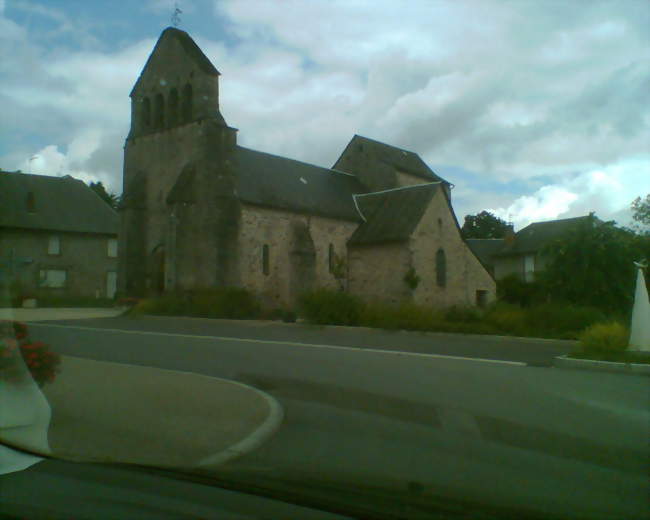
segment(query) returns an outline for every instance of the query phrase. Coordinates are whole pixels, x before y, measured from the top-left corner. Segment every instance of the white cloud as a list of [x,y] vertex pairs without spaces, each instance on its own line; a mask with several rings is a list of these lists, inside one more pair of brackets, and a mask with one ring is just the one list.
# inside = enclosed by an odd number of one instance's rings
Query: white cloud
[[[518,222],[569,215],[579,211],[615,212],[629,203],[644,180],[630,184],[632,158],[646,152],[650,125],[650,76],[647,58],[649,5],[645,2],[591,2],[588,10],[579,3],[475,1],[415,1],[405,6],[392,0],[312,2],[297,0],[217,0],[213,5],[228,40],[216,33],[189,31],[221,72],[221,109],[228,122],[240,129],[239,138],[243,145],[330,166],[352,134],[359,133],[417,151],[429,164],[447,164],[482,173],[485,181],[518,182],[523,188],[514,195],[459,185],[458,194],[479,210],[489,206],[512,213]],[[45,156],[41,172],[93,175],[118,191],[121,180],[121,146],[129,126],[129,92],[155,42],[147,37],[123,46],[107,41],[101,51],[77,37],[75,47],[47,47],[25,28],[4,16],[4,0],[0,0],[0,99],[5,110],[0,121],[0,143],[24,134],[37,138],[13,141],[0,160],[4,168],[20,168],[34,153]],[[72,35],[77,27],[75,17],[50,10],[52,22]],[[160,13],[173,8],[172,0],[148,0],[144,9]],[[201,10],[200,4],[185,0],[178,3],[185,14]]]
[[634,198],[650,193],[650,157],[628,160],[621,163],[600,169],[589,170],[577,175],[569,176],[563,181],[541,187],[531,195],[520,196],[509,205],[487,209],[503,219],[514,222],[518,229],[532,222],[584,215],[594,211],[600,218],[609,219],[625,214]]

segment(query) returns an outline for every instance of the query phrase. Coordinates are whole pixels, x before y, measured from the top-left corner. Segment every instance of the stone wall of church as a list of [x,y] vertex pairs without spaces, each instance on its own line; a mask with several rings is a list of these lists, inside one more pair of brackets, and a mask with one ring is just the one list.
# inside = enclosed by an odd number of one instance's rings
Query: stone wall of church
[[348,254],[349,270],[349,292],[360,297],[365,301],[370,302],[379,301],[389,303],[398,303],[410,298],[410,290],[404,281],[404,277],[411,264],[411,254],[405,242],[395,243],[350,246]]
[[[410,242],[413,266],[421,281],[412,296],[416,303],[441,307],[456,305],[477,305],[477,291],[486,291],[482,297],[485,304],[494,301],[496,294],[496,283],[462,239],[455,218],[442,190],[437,190],[420,223],[417,227]],[[444,277],[438,278],[438,269],[442,268],[439,251],[444,251]]]
[[357,227],[358,223],[317,216],[313,216],[244,204],[242,208],[238,250],[238,264],[242,285],[259,296],[264,306],[268,308],[293,306],[299,293],[310,288],[322,287],[333,289],[339,287],[339,283],[329,268],[330,243],[336,255],[346,257],[346,242]]

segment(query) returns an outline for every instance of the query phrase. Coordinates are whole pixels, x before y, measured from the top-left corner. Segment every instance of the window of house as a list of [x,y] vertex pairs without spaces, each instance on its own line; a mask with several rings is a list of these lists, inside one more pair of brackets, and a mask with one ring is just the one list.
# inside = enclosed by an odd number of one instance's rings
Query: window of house
[[109,258],[116,258],[117,256],[118,247],[118,243],[117,239],[113,238],[109,238],[108,241],[107,253]]
[[524,282],[532,282],[534,278],[535,264],[535,259],[534,255],[526,255],[524,258]]
[[33,213],[36,211],[35,204],[35,198],[34,193],[30,191],[30,192],[27,193],[26,198],[26,208],[28,212]]
[[67,271],[58,269],[47,269],[39,271],[39,286],[43,288],[61,288],[65,287],[67,279]]
[[265,275],[269,275],[270,270],[269,255],[269,246],[266,244],[264,244],[262,250],[262,266],[263,274]]
[[476,305],[479,307],[483,308],[487,306],[488,291],[486,290],[477,290],[476,293]]
[[51,235],[48,240],[48,247],[47,251],[49,255],[60,255],[60,237],[56,235]]
[[445,253],[443,249],[439,249],[436,254],[436,282],[439,287],[446,287],[446,257]]

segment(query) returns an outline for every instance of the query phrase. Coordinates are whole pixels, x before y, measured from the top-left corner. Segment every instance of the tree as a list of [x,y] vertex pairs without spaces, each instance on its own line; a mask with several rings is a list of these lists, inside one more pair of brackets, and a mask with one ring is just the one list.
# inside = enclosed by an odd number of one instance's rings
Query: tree
[[117,209],[119,202],[119,197],[112,193],[107,192],[102,182],[101,181],[97,182],[91,182],[88,186],[113,209]]
[[637,222],[644,226],[650,226],[650,194],[647,194],[644,199],[638,197],[632,202],[631,207],[633,211],[633,219]]
[[631,309],[635,276],[634,262],[650,255],[650,237],[638,235],[628,230],[617,227],[613,221],[605,222],[601,221],[592,213],[589,218],[581,222],[564,236],[550,243],[542,250],[542,254],[547,257],[547,263],[544,271],[540,273],[538,279],[545,287],[552,299],[577,304],[588,305],[619,314],[627,314]]
[[463,238],[503,238],[510,226],[503,220],[489,212],[485,210],[475,215],[469,215],[465,216],[465,220],[461,230]]

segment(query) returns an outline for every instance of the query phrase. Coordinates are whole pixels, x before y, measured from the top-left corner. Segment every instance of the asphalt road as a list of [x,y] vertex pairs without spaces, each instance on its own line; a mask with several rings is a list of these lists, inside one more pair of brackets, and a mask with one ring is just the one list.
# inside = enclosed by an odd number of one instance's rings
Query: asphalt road
[[[285,422],[274,438],[254,452],[228,465],[225,469],[298,482],[315,482],[338,489],[372,485],[427,496],[444,495],[534,510],[550,516],[609,518],[643,518],[648,516],[648,437],[650,421],[650,377],[557,369],[548,367],[553,356],[570,350],[571,343],[437,334],[390,333],[357,329],[216,322],[208,320],[151,318],[137,319],[111,319],[32,324],[32,338],[44,340],[61,353],[104,360],[189,371],[233,379],[251,384],[274,395],[285,407]],[[446,358],[444,354],[476,359]],[[104,384],[110,392],[110,381],[97,381]]]

